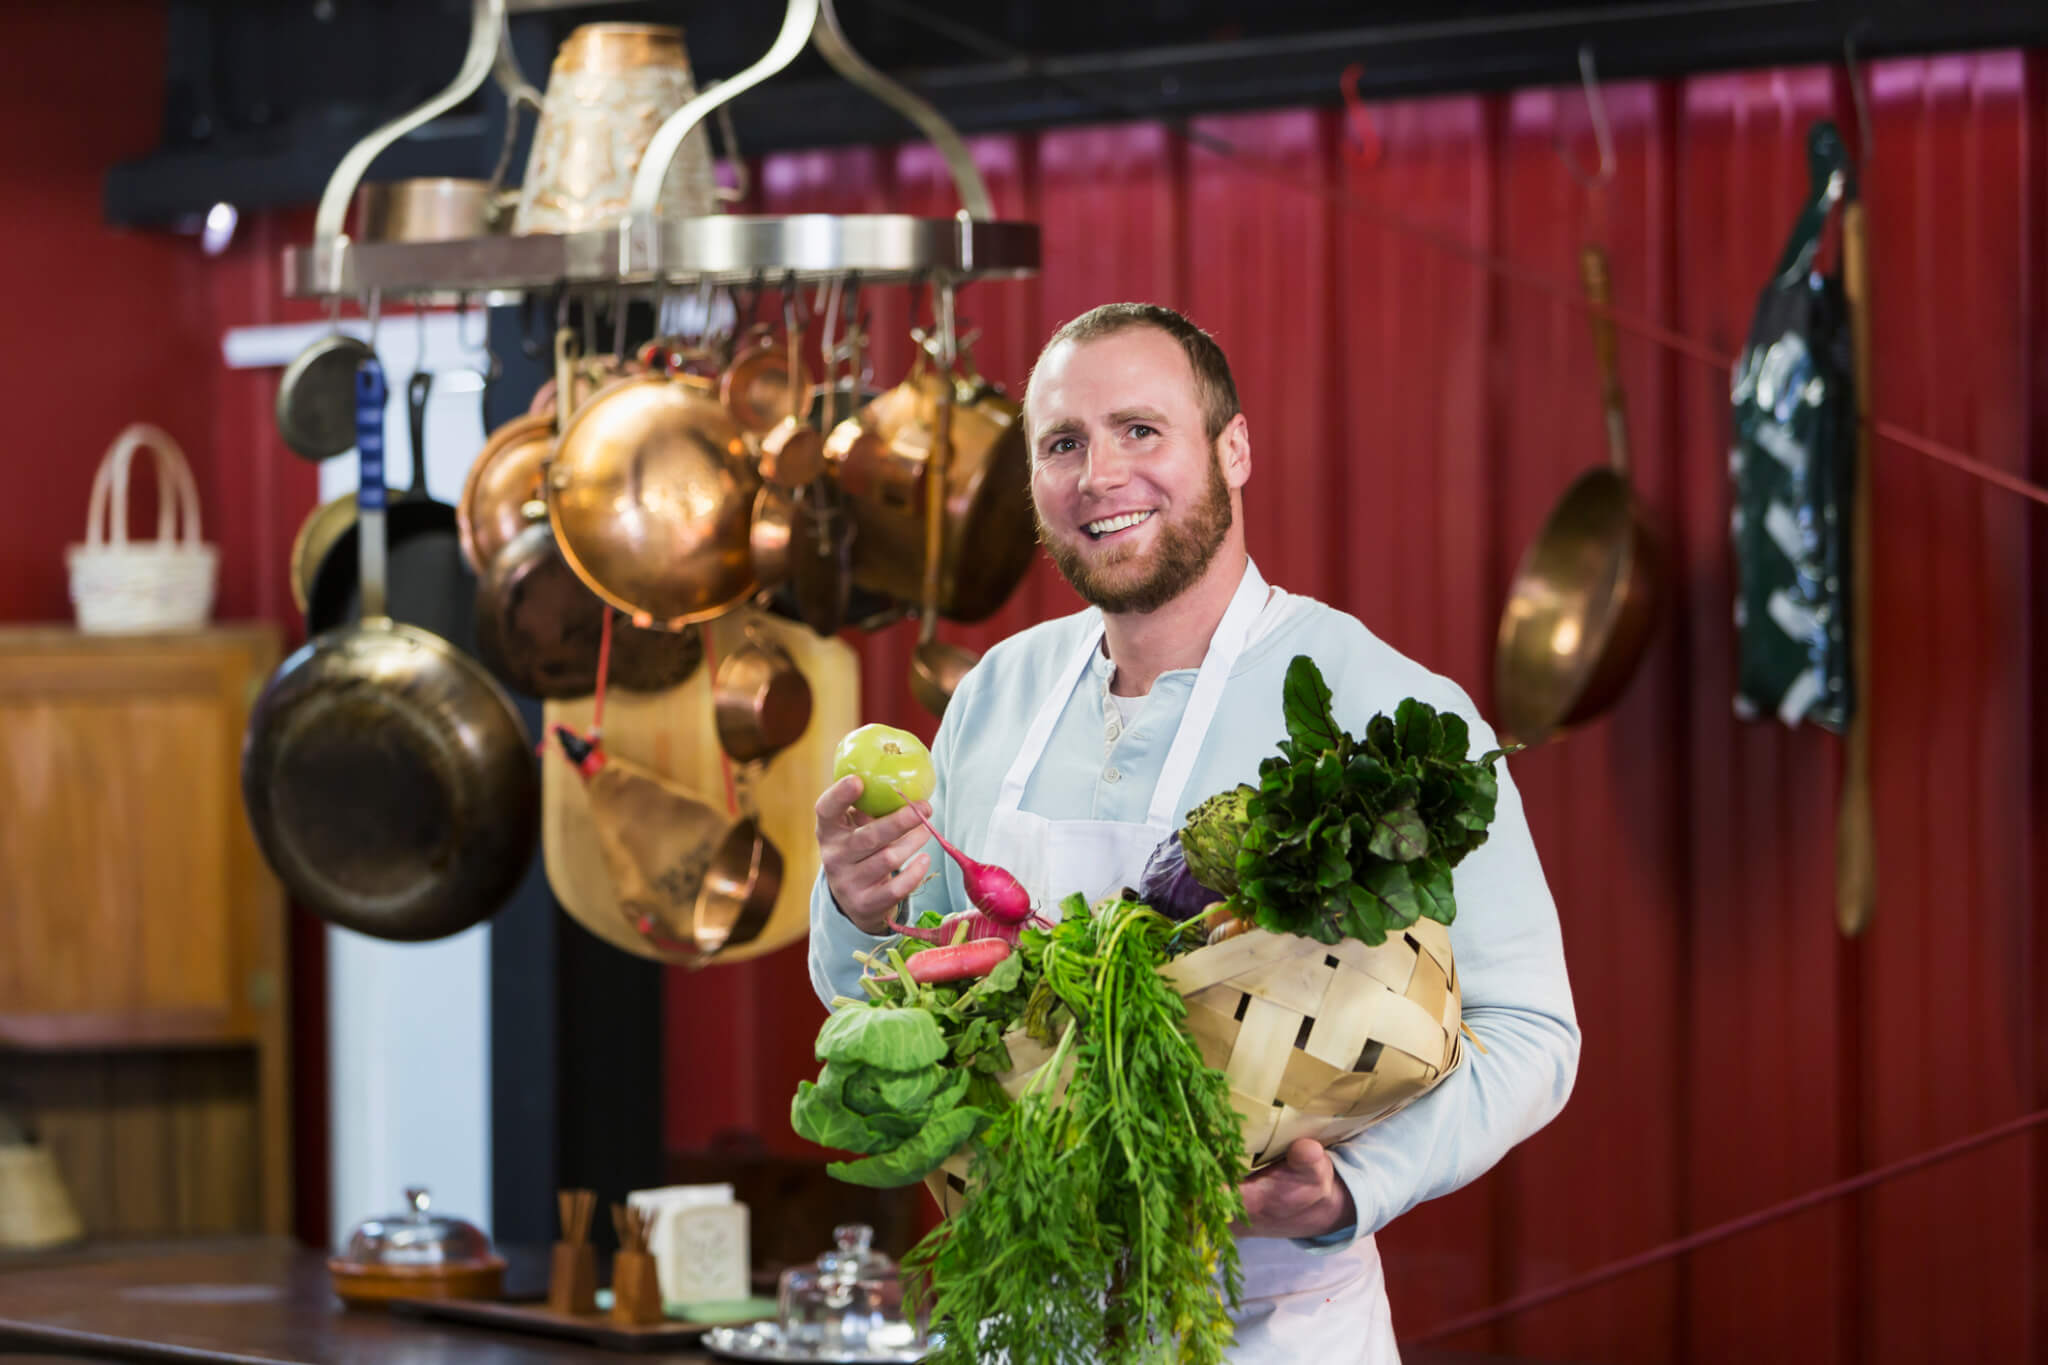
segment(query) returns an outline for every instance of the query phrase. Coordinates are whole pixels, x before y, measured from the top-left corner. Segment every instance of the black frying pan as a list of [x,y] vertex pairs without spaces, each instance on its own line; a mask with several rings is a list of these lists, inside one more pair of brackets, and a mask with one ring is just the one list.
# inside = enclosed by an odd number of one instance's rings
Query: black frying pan
[[[472,656],[476,648],[475,604],[477,580],[462,556],[456,508],[433,498],[427,489],[424,438],[426,405],[433,377],[424,371],[413,373],[407,388],[413,460],[412,483],[386,510],[388,546],[388,612],[392,619],[420,626]],[[309,635],[316,635],[358,619],[361,607],[357,527],[353,525],[336,538],[313,576],[308,592],[307,623]]]

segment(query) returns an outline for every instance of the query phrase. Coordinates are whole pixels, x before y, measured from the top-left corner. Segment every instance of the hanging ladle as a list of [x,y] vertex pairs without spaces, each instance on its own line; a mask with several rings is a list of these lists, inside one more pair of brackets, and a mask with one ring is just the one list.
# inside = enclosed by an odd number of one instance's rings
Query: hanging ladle
[[926,513],[924,572],[919,640],[912,654],[911,689],[916,702],[934,715],[941,718],[962,677],[979,661],[976,652],[936,639],[946,470],[950,451],[954,387],[949,373],[938,387],[938,400],[926,470]]

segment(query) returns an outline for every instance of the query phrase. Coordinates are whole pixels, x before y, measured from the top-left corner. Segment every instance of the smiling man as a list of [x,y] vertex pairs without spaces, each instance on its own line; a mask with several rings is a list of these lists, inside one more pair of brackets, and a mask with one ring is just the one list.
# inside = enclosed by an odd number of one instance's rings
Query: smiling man
[[[1253,466],[1251,433],[1221,348],[1181,314],[1151,304],[1112,304],[1060,327],[1040,355],[1025,398],[1033,500],[1042,544],[1089,609],[1024,631],[990,650],[958,688],[932,745],[939,783],[924,812],[970,854],[1010,869],[1046,911],[1077,890],[1092,900],[1139,883],[1146,860],[1199,799],[1256,775],[1285,733],[1281,680],[1295,654],[1312,656],[1332,688],[1339,720],[1351,733],[1411,695],[1467,720],[1475,753],[1496,741],[1462,689],[1387,646],[1350,614],[1267,584],[1246,553],[1241,500]],[[1484,1046],[1432,1092],[1362,1135],[1329,1149],[1305,1139],[1242,1187],[1248,1216],[1238,1241],[1246,1281],[1235,1362],[1392,1362],[1399,1358],[1374,1233],[1407,1209],[1469,1183],[1559,1112],[1570,1093],[1580,1044],[1555,910],[1514,784],[1503,764],[1492,836],[1456,868],[1453,940],[1466,1020]],[[809,963],[820,998],[858,994],[855,951],[875,948],[898,901],[945,913],[968,906],[957,867],[935,858],[913,808],[871,821],[852,811],[860,780],[849,777],[826,789],[816,806],[822,868],[813,899]]]

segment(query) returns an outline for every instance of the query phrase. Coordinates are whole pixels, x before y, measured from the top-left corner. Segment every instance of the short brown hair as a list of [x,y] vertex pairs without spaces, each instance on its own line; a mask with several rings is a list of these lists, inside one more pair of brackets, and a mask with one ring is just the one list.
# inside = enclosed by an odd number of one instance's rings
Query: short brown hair
[[1214,442],[1228,423],[1242,410],[1226,356],[1214,338],[1177,311],[1157,304],[1128,302],[1100,305],[1058,327],[1041,351],[1039,359],[1061,342],[1083,344],[1138,327],[1153,327],[1179,343],[1191,364],[1208,440]]

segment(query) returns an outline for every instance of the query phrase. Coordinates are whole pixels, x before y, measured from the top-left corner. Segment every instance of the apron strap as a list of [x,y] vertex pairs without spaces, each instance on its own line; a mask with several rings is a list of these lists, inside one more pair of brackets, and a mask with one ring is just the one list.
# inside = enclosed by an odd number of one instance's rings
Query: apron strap
[[1003,781],[995,807],[997,811],[1018,809],[1027,782],[1045,748],[1067,700],[1103,638],[1099,611],[1084,636],[1080,647],[1064,667],[1059,678],[1047,696],[1020,746],[1017,756]]
[[1226,684],[1268,594],[1265,580],[1248,557],[1240,585],[1213,635],[1175,737],[1161,771],[1147,815],[1147,824],[1170,829]]
[[[1148,824],[1169,824],[1194,767],[1222,691],[1267,596],[1267,584],[1248,556],[1243,577],[1223,618],[1212,637],[1191,696],[1164,765],[1148,813]],[[1078,682],[1100,645],[1103,637],[1099,614],[1041,705],[999,790],[995,811],[1020,809],[1023,793]]]

